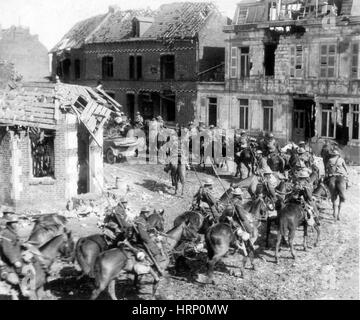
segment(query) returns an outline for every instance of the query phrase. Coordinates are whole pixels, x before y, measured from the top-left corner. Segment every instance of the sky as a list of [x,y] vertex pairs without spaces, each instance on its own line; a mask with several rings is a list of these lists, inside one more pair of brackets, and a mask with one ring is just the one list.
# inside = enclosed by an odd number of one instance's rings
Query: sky
[[[180,0],[135,0],[134,2],[127,0],[0,0],[0,26],[4,29],[14,25],[19,25],[31,28],[29,33],[39,35],[40,41],[50,50],[75,23],[82,20],[98,14],[107,13],[109,5],[118,5],[122,10],[131,9],[146,8],[157,9],[161,4],[175,2],[180,2]],[[237,4],[241,0],[212,0],[218,6],[219,10],[229,17],[233,18]],[[198,0],[195,2],[207,2],[210,0]]]

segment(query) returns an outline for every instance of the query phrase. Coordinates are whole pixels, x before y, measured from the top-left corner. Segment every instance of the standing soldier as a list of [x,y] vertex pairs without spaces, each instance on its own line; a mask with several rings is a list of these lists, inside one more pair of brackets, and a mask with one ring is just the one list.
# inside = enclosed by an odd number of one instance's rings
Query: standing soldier
[[137,126],[142,126],[144,121],[144,120],[139,111],[137,112],[136,113],[135,120],[135,124],[139,125]]

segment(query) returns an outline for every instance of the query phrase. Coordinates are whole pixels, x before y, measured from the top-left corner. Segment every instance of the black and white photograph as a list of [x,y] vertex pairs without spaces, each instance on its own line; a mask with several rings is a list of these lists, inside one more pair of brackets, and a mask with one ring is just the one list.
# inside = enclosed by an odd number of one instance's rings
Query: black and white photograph
[[[360,300],[359,270],[360,150],[360,0],[136,0],[0,0],[0,300],[118,300],[136,302],[127,314],[162,318],[179,315],[226,315],[231,307],[226,301],[267,300]],[[179,302],[172,310],[164,301]]]

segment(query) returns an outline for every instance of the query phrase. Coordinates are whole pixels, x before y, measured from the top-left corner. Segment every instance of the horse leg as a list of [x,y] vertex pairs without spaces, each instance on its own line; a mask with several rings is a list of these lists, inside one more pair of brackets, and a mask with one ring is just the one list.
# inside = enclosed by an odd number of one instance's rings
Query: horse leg
[[277,240],[275,250],[275,263],[277,264],[279,263],[278,256],[280,245],[282,237],[282,235],[280,231],[281,230],[278,230],[277,235]]
[[266,235],[266,248],[269,248],[269,237],[271,230],[271,222],[270,218],[267,218],[267,222]]
[[333,206],[333,212],[334,222],[337,222],[337,212],[336,199],[332,198],[332,201],[331,199]]
[[251,172],[251,168],[249,163],[246,163],[245,165],[246,169],[247,167],[248,173],[247,177],[250,177]]
[[314,244],[315,248],[317,246],[319,241],[320,235],[320,227],[319,225],[315,225],[314,228],[316,230],[317,234],[316,240]]
[[256,271],[256,266],[254,262],[255,260],[255,253],[252,249],[249,253],[249,257],[253,270]]
[[290,247],[290,251],[292,256],[294,260],[296,259],[296,255],[295,254],[293,240],[294,242],[296,228],[295,227],[291,230],[290,230],[288,238],[289,245]]
[[115,293],[115,279],[111,280],[108,286],[108,292],[112,300],[118,300]]
[[303,243],[304,251],[307,251],[307,239],[308,235],[307,230],[307,224],[305,220],[304,224],[304,228],[303,226],[304,230]]
[[156,272],[151,268],[150,269],[150,273],[154,279],[152,291],[152,296],[154,297],[157,291],[160,281],[160,279]]
[[341,198],[339,201],[338,209],[337,220],[340,221],[340,214],[342,202],[343,202]]

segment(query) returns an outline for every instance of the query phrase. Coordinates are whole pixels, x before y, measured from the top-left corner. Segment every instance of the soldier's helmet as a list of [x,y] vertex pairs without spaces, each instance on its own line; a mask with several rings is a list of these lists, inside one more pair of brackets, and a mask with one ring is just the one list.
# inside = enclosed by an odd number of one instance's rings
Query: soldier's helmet
[[259,156],[263,154],[264,153],[260,150],[257,150],[256,153],[257,156]]
[[263,174],[272,174],[273,172],[270,167],[266,167],[262,170]]
[[302,148],[300,148],[297,150],[298,154],[303,154],[307,151],[305,149],[301,147]]
[[242,188],[236,188],[232,193],[233,196],[242,196],[243,194],[242,190],[240,189]]
[[338,150],[334,149],[330,154],[332,156],[339,156],[340,154]]
[[144,214],[149,213],[150,213],[150,208],[146,206],[144,206],[143,208],[142,206],[140,213],[146,213]]
[[306,144],[305,141],[300,141],[299,144],[299,146],[304,146]]
[[209,178],[208,178],[204,181],[203,185],[206,186],[213,186],[213,181]]
[[304,170],[301,170],[298,174],[298,176],[297,174],[298,178],[309,178],[309,175],[308,171]]
[[245,135],[246,133],[246,131],[245,130],[241,130],[240,133],[240,135]]

